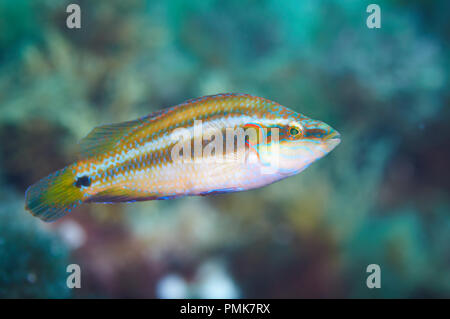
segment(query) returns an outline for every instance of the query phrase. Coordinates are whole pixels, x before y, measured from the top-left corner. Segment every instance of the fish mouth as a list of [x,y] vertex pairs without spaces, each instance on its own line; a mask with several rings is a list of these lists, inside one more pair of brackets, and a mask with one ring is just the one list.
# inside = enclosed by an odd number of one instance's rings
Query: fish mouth
[[339,140],[340,142],[341,137],[340,133],[336,131],[331,132],[326,138],[327,142],[329,140]]
[[334,149],[341,141],[341,136],[339,132],[335,131],[334,131],[328,135],[326,139],[326,143],[330,146],[330,149]]

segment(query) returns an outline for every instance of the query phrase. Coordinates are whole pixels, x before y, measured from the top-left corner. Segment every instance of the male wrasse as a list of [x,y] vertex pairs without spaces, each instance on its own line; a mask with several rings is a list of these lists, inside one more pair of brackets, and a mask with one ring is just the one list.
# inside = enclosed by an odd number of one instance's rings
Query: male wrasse
[[137,120],[96,127],[80,142],[81,150],[78,161],[42,179],[28,189],[26,193],[26,210],[45,221],[52,221],[66,214],[79,205],[90,202],[109,203],[167,199],[188,195],[203,195],[248,190],[264,186],[301,172],[310,164],[328,153],[340,143],[340,134],[327,124],[307,117],[270,100],[246,94],[219,94],[190,100],[176,106],[157,111]]

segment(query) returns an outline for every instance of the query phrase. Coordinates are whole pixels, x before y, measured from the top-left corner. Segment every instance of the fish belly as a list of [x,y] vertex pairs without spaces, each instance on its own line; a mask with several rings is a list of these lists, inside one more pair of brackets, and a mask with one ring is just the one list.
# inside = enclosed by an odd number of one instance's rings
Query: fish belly
[[232,192],[242,191],[260,187],[271,183],[279,179],[273,174],[266,174],[262,168],[257,164],[248,164],[237,162],[213,163],[195,163],[170,163],[150,169],[135,172],[132,176],[115,187],[128,191],[130,197],[146,199],[165,199],[182,196],[195,195],[205,195],[217,193]]

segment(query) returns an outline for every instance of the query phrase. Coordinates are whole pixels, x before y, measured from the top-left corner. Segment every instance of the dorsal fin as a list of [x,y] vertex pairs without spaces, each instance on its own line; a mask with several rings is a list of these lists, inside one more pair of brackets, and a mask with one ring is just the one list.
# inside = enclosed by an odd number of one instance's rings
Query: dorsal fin
[[86,158],[96,156],[103,153],[111,151],[122,141],[123,141],[139,128],[146,124],[148,124],[159,118],[168,111],[166,109],[153,112],[148,115],[136,120],[99,126],[94,128],[89,134],[80,141],[80,158]]

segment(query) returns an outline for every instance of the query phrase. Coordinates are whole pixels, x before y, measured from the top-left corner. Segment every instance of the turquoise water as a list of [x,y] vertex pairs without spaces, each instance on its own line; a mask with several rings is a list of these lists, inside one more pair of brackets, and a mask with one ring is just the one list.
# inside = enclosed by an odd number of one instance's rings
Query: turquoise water
[[[367,298],[450,297],[449,136],[449,22],[446,15],[450,8],[447,1],[377,1],[381,9],[381,29],[367,28],[367,1],[126,1],[81,1],[81,29],[67,29],[66,1],[46,1],[4,0],[0,2],[0,240],[0,297],[162,297],[244,297],[279,298],[320,297]],[[77,142],[97,125],[133,119],[191,98],[223,92],[241,92],[266,97],[333,126],[342,134],[342,142],[334,151],[299,175],[255,191],[206,197],[117,205],[85,205],[71,215],[49,226],[34,218],[24,210],[24,192],[29,185],[76,159]],[[69,289],[66,284],[68,264],[80,264],[82,276],[81,289]],[[366,266],[377,263],[381,270],[381,289],[368,289]]]

